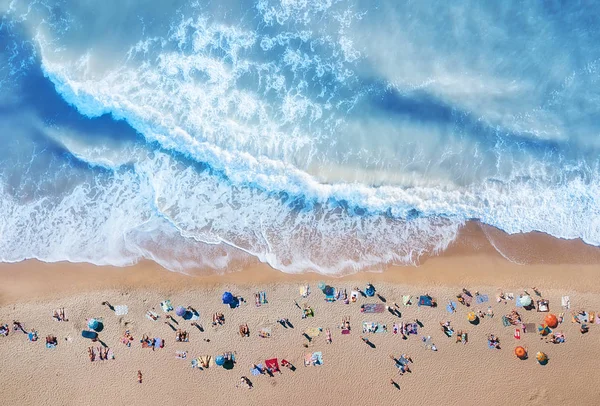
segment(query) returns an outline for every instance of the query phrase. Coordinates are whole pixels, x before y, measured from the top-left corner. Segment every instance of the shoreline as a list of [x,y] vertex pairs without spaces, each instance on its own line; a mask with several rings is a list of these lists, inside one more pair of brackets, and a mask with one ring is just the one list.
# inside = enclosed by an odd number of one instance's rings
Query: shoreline
[[517,288],[539,284],[543,281],[548,288],[562,288],[585,292],[600,292],[600,284],[597,277],[600,248],[589,246],[579,240],[561,240],[539,233],[516,235],[499,234],[494,242],[510,248],[511,246],[527,250],[532,263],[523,265],[509,261],[495,248],[483,232],[491,232],[478,223],[471,223],[462,230],[458,239],[445,251],[439,255],[427,257],[418,266],[387,266],[378,272],[365,271],[339,276],[323,275],[312,272],[286,274],[258,261],[241,266],[241,270],[222,273],[204,270],[191,270],[189,275],[166,270],[158,264],[148,260],[126,267],[100,266],[84,263],[72,263],[68,262],[48,263],[32,260],[11,264],[0,264],[0,305],[15,302],[45,299],[76,293],[115,289],[160,289],[168,291],[219,285],[235,285],[244,286],[265,284],[296,283],[305,281],[378,282],[416,286],[447,286],[458,287],[469,284]]

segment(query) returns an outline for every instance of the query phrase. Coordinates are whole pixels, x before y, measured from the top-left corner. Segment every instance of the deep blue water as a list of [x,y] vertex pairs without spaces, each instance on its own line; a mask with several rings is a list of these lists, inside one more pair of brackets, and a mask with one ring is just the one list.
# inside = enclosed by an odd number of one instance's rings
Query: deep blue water
[[147,258],[178,272],[201,265],[222,270],[237,259],[253,256],[285,272],[313,271],[338,273],[396,263],[416,263],[421,255],[444,250],[467,220],[476,219],[510,233],[539,231],[561,238],[581,238],[589,244],[600,245],[600,90],[599,83],[600,39],[598,10],[585,2],[497,3],[469,1],[247,0],[148,3],[141,1],[0,1],[0,224],[0,261],[11,262],[31,258],[125,265]]

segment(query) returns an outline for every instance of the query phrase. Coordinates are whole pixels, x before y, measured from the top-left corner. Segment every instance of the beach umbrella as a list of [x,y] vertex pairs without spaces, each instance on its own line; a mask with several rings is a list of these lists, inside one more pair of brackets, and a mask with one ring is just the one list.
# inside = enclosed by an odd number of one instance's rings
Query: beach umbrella
[[234,302],[234,297],[231,292],[224,292],[222,296],[222,303],[224,304],[228,304],[228,305]]
[[530,306],[532,303],[532,299],[530,296],[526,295],[522,296],[518,299],[521,306],[526,307]]
[[326,284],[322,281],[317,284],[318,289],[320,289],[321,291],[325,291],[324,290],[326,286]]
[[328,285],[327,284],[323,290],[323,291],[325,295],[330,296],[334,294],[334,288]]
[[538,331],[540,335],[544,336],[548,335],[551,331],[549,327],[546,325],[540,325],[542,326],[538,326]]
[[222,355],[218,355],[215,359],[215,364],[219,366],[223,366],[225,362],[225,357]]
[[475,312],[470,312],[467,314],[467,318],[469,322],[474,323],[477,319],[478,318]]
[[89,319],[87,324],[89,329],[96,330],[99,326],[99,321],[93,318]]
[[186,314],[187,310],[182,306],[178,306],[176,309],[176,315],[182,317]]
[[526,359],[527,357],[527,353],[524,347],[520,346],[519,346],[515,348],[515,355],[520,359]]
[[375,292],[375,289],[373,285],[371,284],[369,284],[366,289],[365,292],[366,295],[370,297],[374,296]]
[[551,328],[556,328],[558,324],[558,319],[556,315],[552,314],[548,314],[544,319],[544,324]]
[[546,354],[542,352],[538,352],[536,355],[536,357],[537,361],[541,364],[543,364],[547,363],[548,359],[547,355]]

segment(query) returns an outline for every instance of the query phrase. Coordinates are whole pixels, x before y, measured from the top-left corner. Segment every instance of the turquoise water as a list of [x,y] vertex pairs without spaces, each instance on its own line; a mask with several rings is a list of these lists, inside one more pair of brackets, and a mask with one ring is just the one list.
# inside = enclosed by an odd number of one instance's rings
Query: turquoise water
[[591,245],[600,245],[599,175],[598,160],[600,145],[598,66],[600,54],[599,12],[570,2],[546,4],[455,2],[280,0],[147,3],[140,1],[23,1],[0,2],[0,136],[4,146],[0,152],[0,259],[8,263],[34,257],[44,261],[70,261],[123,266],[147,258],[177,272],[200,266],[224,270],[236,259],[251,255],[285,272],[315,271],[334,274],[389,264],[414,264],[424,254],[445,250],[468,219],[476,219],[510,233],[539,231],[561,238],[581,238]]

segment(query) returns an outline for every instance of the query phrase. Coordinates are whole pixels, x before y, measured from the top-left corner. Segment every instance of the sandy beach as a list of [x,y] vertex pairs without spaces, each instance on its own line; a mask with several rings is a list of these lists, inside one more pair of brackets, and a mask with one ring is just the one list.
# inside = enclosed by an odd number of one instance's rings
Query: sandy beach
[[[75,405],[141,405],[209,402],[213,404],[298,404],[331,405],[340,403],[385,404],[409,401],[434,404],[596,404],[600,391],[595,382],[595,363],[600,354],[597,344],[600,325],[590,324],[588,334],[580,334],[580,324],[571,322],[571,311],[600,311],[597,266],[583,263],[516,265],[482,244],[477,249],[466,250],[458,245],[440,257],[430,258],[418,267],[391,268],[379,273],[361,273],[333,279],[314,274],[287,275],[259,264],[247,267],[240,272],[208,276],[189,276],[168,272],[149,262],[126,268],[106,268],[77,264],[44,264],[33,261],[1,266],[0,323],[7,323],[12,331],[7,337],[0,337],[0,359],[5,370],[0,379],[0,397],[5,403]],[[554,330],[565,333],[566,341],[560,344],[549,343],[533,329],[514,339],[515,326],[503,327],[502,317],[516,308],[515,300],[497,303],[496,296],[500,291],[518,296],[526,289],[534,300],[548,299],[551,314],[565,313],[563,323]],[[104,326],[98,337],[112,352],[114,359],[90,361],[86,348],[102,346],[80,336],[88,318],[101,318]],[[375,285],[377,296],[359,297],[355,303],[328,302],[317,286],[320,281],[349,294],[356,286],[364,292],[368,281]],[[192,306],[200,315],[201,330],[171,311],[174,321],[167,320],[159,303],[169,298],[174,306]],[[271,358],[286,359],[296,367],[295,372],[282,367],[281,374],[252,376],[250,367]],[[215,357],[226,352],[234,352],[236,363],[231,370],[212,364],[205,370],[193,369],[190,361],[201,356]],[[455,313],[448,312],[445,305],[464,289],[489,296],[489,301],[467,307],[457,303]],[[400,316],[387,312],[368,314],[360,312],[363,303],[393,306],[398,303]],[[424,325],[405,339],[393,332],[394,324],[411,323],[416,319]],[[542,323],[548,313],[518,309],[524,323]],[[410,372],[400,375],[391,355],[398,357],[403,353],[411,357]],[[220,301],[224,290],[247,300],[233,310]],[[164,348],[153,350],[141,346],[140,339],[145,335],[164,339]],[[40,340],[30,343],[26,334],[11,329],[13,319],[22,323],[26,331],[37,330]],[[306,353],[322,352],[323,365],[303,366]],[[416,305],[417,297],[429,293],[440,304],[435,308]],[[387,326],[387,332],[363,334],[363,321]],[[128,314],[119,316],[101,302],[128,306]],[[528,349],[529,359],[520,361],[513,353],[518,344]],[[189,342],[176,342],[174,328],[188,331]],[[476,326],[466,319],[469,311],[485,313]],[[309,342],[302,334],[310,328],[322,328],[322,332]],[[488,334],[493,334],[500,339],[500,349],[488,349]],[[52,317],[54,309],[64,308],[68,321],[55,321]],[[550,357],[547,366],[539,365],[534,356],[541,350]],[[268,303],[256,307],[254,297],[257,292],[265,291]],[[350,317],[351,334],[342,334],[340,327],[343,317]],[[47,349],[44,344],[46,335],[57,336],[57,348]],[[223,312],[224,325],[212,326],[212,314]],[[450,338],[442,332],[440,324],[448,321],[455,334]],[[302,310],[295,305],[312,307],[315,317],[302,318]],[[455,336],[460,331],[468,332],[468,344],[456,343]],[[249,338],[238,335],[239,325],[247,323],[250,329]],[[130,347],[120,342],[127,329],[134,338]],[[302,298],[298,287],[309,284],[313,293]],[[570,296],[571,310],[562,309],[561,296]],[[252,390],[239,385],[243,375],[252,381]],[[144,316],[149,309],[161,317],[156,322]],[[403,295],[413,296],[413,306],[402,305]],[[269,338],[258,337],[262,328],[272,331]],[[286,317],[293,326],[284,327],[277,321]],[[177,359],[176,351],[185,351],[187,359]],[[143,383],[137,381],[137,370],[143,371]],[[331,344],[326,341],[326,329],[331,329]],[[373,345],[366,345],[360,337],[367,337]],[[536,287],[541,297],[531,291]],[[421,339],[430,336],[427,344]]]

